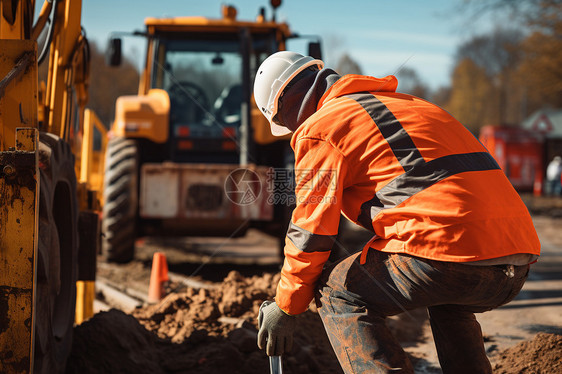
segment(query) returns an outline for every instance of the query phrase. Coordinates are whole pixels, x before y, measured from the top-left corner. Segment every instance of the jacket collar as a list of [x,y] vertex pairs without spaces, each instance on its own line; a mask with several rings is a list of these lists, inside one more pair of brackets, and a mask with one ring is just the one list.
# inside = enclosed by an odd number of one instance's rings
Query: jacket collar
[[395,76],[391,75],[381,78],[359,75],[349,74],[343,76],[328,89],[321,98],[318,103],[317,110],[321,108],[324,104],[334,98],[354,93],[366,91],[375,92],[396,92],[398,82]]
[[[350,75],[345,75],[340,78],[326,90],[318,102],[316,111],[320,109],[320,108],[331,100],[349,94],[368,91],[369,92],[395,92],[398,84],[397,79],[392,75],[381,78],[367,76],[348,74]],[[306,121],[296,129],[291,140],[291,145],[294,150],[295,148],[297,138],[302,134],[310,130],[310,126],[315,125]]]

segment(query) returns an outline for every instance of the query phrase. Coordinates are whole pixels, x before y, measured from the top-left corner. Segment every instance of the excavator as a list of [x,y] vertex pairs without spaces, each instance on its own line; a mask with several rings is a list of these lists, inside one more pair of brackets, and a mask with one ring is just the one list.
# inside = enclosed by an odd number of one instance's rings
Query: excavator
[[[294,36],[286,24],[266,19],[263,9],[255,22],[236,21],[236,9],[226,6],[220,21],[197,17],[170,19],[146,19],[147,31],[140,34],[148,40],[146,67],[140,80],[138,96],[119,98],[116,107],[116,120],[109,132],[92,110],[87,109],[89,79],[89,44],[81,24],[82,2],[78,0],[45,0],[40,8],[35,0],[0,0],[0,373],[63,373],[72,345],[73,327],[92,316],[95,287],[96,258],[102,246],[109,260],[125,261],[131,258],[136,232],[154,227],[184,230],[186,222],[192,230],[221,228],[227,235],[235,235],[254,221],[270,224],[277,222],[278,210],[268,206],[271,193],[264,185],[262,198],[255,200],[254,178],[263,178],[266,168],[286,166],[287,139],[273,139],[251,99],[252,72],[268,54],[284,49],[286,40]],[[121,55],[120,39],[113,39],[107,56],[112,64],[118,63]],[[240,194],[235,186],[246,185],[254,194]],[[161,199],[167,188],[174,193],[175,200]],[[311,43],[311,54],[318,56],[319,43]],[[195,64],[175,63],[193,57]],[[47,72],[44,79],[39,79],[40,68]],[[216,71],[223,79],[210,79]],[[211,67],[205,74],[195,70]],[[281,0],[271,0],[275,9]],[[101,139],[99,147],[93,138]]]
[[[0,373],[58,373],[63,371],[71,348],[74,322],[79,323],[93,314],[94,283],[96,259],[99,243],[99,207],[97,193],[102,183],[104,149],[94,150],[93,134],[107,132],[94,113],[87,109],[89,74],[89,43],[81,26],[81,0],[46,0],[35,18],[36,1],[0,0],[0,307]],[[46,81],[38,81],[39,66],[46,68]]]
[[[268,20],[262,7],[255,21],[238,20],[236,7],[226,5],[222,6],[222,18],[214,19],[199,17],[148,18],[144,21],[147,29],[127,34],[147,39],[145,67],[141,74],[138,95],[118,97],[105,164],[105,181],[103,192],[102,249],[108,261],[127,262],[133,259],[136,238],[140,236],[201,235],[230,237],[243,235],[249,227],[253,227],[279,238],[280,259],[292,206],[287,198],[290,173],[294,156],[289,144],[290,135],[281,138],[273,137],[266,121],[255,104],[251,93],[256,69],[267,56],[285,48],[288,39],[299,37],[290,31],[288,24],[275,21],[275,12],[281,1],[271,1],[272,15]],[[122,38],[112,37],[107,50],[107,60],[112,66],[120,63]],[[320,59],[320,45],[317,39],[309,43],[309,54]],[[275,181],[275,172],[285,172],[286,181]]]

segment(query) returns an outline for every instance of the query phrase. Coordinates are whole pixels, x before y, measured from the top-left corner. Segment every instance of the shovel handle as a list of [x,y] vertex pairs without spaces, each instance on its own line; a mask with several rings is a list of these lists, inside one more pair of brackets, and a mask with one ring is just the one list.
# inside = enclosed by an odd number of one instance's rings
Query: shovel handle
[[282,374],[282,363],[281,356],[269,356],[270,369],[270,373],[273,374]]

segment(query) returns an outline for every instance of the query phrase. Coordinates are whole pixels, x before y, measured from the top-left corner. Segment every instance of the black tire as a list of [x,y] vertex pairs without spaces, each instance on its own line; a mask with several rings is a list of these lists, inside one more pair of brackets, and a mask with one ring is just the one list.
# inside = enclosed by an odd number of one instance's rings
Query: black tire
[[138,201],[138,146],[135,140],[119,138],[114,138],[109,141],[106,154],[104,188],[103,194],[104,200],[102,226],[102,251],[107,261],[123,263],[131,261],[134,256],[134,244],[136,236]]
[[68,144],[56,136],[48,133],[40,133],[39,156],[40,180],[39,227],[37,269],[34,373],[59,373],[64,372],[67,358],[71,350],[75,312],[78,253],[78,209],[74,163],[74,157]]

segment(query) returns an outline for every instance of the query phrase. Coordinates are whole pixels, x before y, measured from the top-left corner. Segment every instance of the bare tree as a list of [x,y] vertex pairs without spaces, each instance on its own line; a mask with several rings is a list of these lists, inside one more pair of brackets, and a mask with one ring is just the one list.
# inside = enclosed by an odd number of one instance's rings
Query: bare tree
[[451,96],[451,91],[452,91],[450,86],[441,86],[431,93],[431,101],[437,105],[444,107],[450,102]]
[[515,29],[509,29],[497,28],[490,34],[486,34],[474,37],[457,48],[456,57],[457,62],[467,58],[471,59],[474,63],[483,68],[491,76],[496,76],[511,66],[518,64],[520,60],[520,50],[519,45],[523,38],[522,32]]
[[336,66],[341,57],[345,52],[345,39],[340,35],[334,34],[330,34],[325,37],[324,36],[325,54],[325,61],[327,65],[332,66]]
[[562,0],[463,0],[459,9],[462,13],[467,14],[469,18],[474,19],[482,16],[486,14],[506,14],[510,15],[512,20],[518,20],[523,25],[531,20],[541,18],[545,8],[562,4]]
[[354,60],[346,49],[346,43],[344,38],[339,35],[332,34],[325,37],[326,53],[326,58],[325,60],[328,66],[333,66],[338,73],[342,75],[349,74],[362,74],[362,70],[358,62]]
[[462,123],[474,133],[476,134],[483,125],[489,124],[497,122],[497,117],[494,116],[493,110],[496,106],[494,102],[490,99],[492,90],[491,83],[484,69],[476,64],[470,59],[466,58],[459,62],[455,67],[452,78],[452,87],[449,100],[445,107],[450,112]]
[[424,84],[418,74],[414,69],[407,67],[403,67],[397,72],[398,84],[399,84],[398,89],[401,92],[407,93],[415,96],[424,98],[429,96],[429,91],[428,87]]
[[491,89],[490,94],[496,97],[490,98],[490,102],[497,103],[498,109],[492,111],[495,118],[494,122],[503,123],[508,121],[509,115],[507,108],[510,106],[507,103],[516,99],[510,96],[517,95],[521,93],[513,91],[515,75],[521,63],[521,51],[520,44],[523,39],[523,35],[519,30],[496,28],[491,34],[477,36],[466,42],[459,47],[456,54],[457,65],[462,61],[468,59],[472,61],[475,65],[483,69],[490,80],[492,91]]
[[435,97],[453,114],[474,130],[486,123],[519,123],[531,113],[546,106],[562,107],[562,37],[562,0],[464,0],[461,9],[466,18],[471,19],[492,13],[498,16],[509,15],[510,29],[497,29],[490,33],[477,36],[472,38],[458,47],[451,89],[440,97]]
[[95,111],[104,124],[110,127],[115,111],[115,103],[118,96],[136,94],[138,89],[139,79],[139,73],[136,68],[134,63],[126,56],[119,67],[111,67],[106,65],[104,55],[100,50],[95,43],[91,43],[90,91],[90,97],[87,106]]
[[546,106],[562,107],[562,50],[562,0],[542,0],[534,16],[530,18],[529,23],[532,33],[522,42],[523,61],[520,72],[520,80],[525,89],[525,102],[529,113]]
[[354,60],[345,52],[339,59],[338,63],[336,66],[336,70],[339,74],[343,75],[348,74],[362,74],[362,71],[358,63]]

